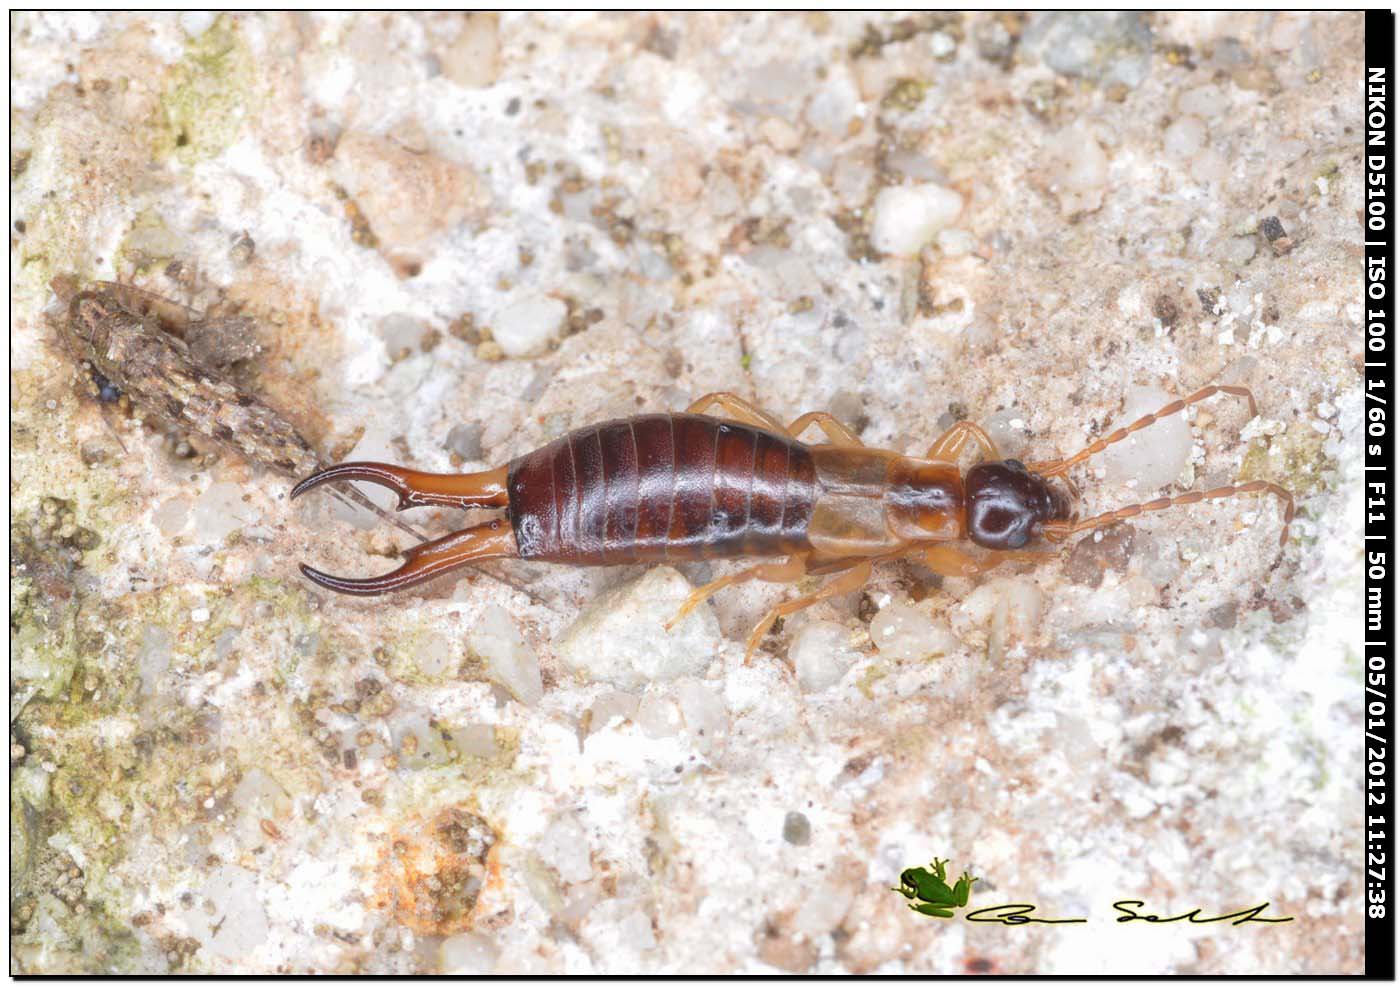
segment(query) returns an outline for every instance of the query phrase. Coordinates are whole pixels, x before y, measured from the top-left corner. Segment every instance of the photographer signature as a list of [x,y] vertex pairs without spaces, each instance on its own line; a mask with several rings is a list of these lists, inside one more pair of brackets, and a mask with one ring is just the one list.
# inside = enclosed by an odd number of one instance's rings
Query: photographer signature
[[[1185,921],[1190,924],[1210,924],[1228,921],[1235,926],[1248,923],[1282,923],[1294,920],[1291,916],[1265,917],[1259,916],[1271,905],[1267,901],[1256,906],[1225,914],[1203,917],[1200,907],[1171,917],[1138,910],[1146,905],[1143,900],[1125,899],[1114,902],[1113,907],[1121,915],[1116,918],[1116,923],[1145,922],[1159,924],[1167,924]],[[1037,906],[1032,904],[1003,904],[983,908],[967,913],[965,919],[972,922],[1001,924],[1006,925],[1088,923],[1088,918],[1060,918],[1032,916]]]
[[[935,858],[930,866],[910,868],[901,872],[900,885],[891,889],[905,897],[910,909],[930,917],[949,919],[958,910],[967,906],[977,878],[964,871],[952,885],[948,884],[947,860]],[[1212,916],[1203,916],[1201,907],[1169,917],[1139,909],[1146,907],[1145,900],[1123,899],[1114,902],[1113,907],[1119,914],[1115,923],[1146,922],[1156,924],[1184,922],[1191,924],[1210,924],[1228,921],[1234,926],[1250,923],[1281,923],[1293,921],[1291,916],[1271,917],[1259,916],[1271,905],[1268,901],[1250,908]],[[1088,923],[1088,917],[1064,918],[1034,916],[1036,904],[1007,903],[973,910],[964,915],[966,921],[1007,925]]]

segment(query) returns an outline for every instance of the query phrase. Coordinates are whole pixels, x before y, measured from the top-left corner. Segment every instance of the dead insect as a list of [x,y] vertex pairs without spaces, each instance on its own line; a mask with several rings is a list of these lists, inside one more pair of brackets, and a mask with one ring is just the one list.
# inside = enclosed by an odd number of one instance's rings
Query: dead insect
[[[379,463],[351,461],[316,473],[295,486],[292,497],[332,480],[362,480],[397,491],[400,510],[421,505],[506,508],[510,523],[497,519],[412,548],[401,568],[375,578],[338,578],[302,564],[303,574],[325,588],[352,595],[373,595],[410,586],[485,558],[515,557],[575,565],[611,565],[786,555],[786,560],[758,565],[699,587],[685,600],[676,622],[716,591],[752,579],[788,583],[806,575],[841,573],[815,593],[780,604],[767,613],[747,640],[746,661],[776,619],[864,586],[875,562],[913,556],[944,576],[975,576],[1007,561],[1042,561],[1053,553],[1022,550],[1038,536],[1052,543],[1150,510],[1264,491],[1283,501],[1282,546],[1294,513],[1293,496],[1276,484],[1258,481],[1154,500],[1078,521],[1072,495],[1049,482],[1092,455],[1163,417],[1220,392],[1254,400],[1244,387],[1209,386],[1111,433],[1070,458],[1027,464],[1001,457],[991,439],[972,421],[957,422],[920,459],[864,446],[852,431],[826,412],[808,412],[787,427],[731,393],[707,394],[682,414],[648,414],[580,429],[490,472],[455,475],[427,473]],[[962,473],[957,461],[970,439],[980,445],[987,459]],[[812,424],[823,430],[830,444],[808,445],[797,439]],[[715,405],[728,414],[729,420],[701,414]],[[952,542],[964,541],[988,551],[973,554]]]
[[[90,367],[99,386],[98,397],[114,392],[127,396],[136,406],[287,476],[296,476],[323,465],[315,450],[280,413],[227,379],[219,370],[256,351],[250,325],[230,324],[227,319],[208,319],[197,311],[129,285],[100,282],[92,289],[80,291],[72,278],[60,277],[50,285],[67,308],[59,323],[60,335],[73,357]],[[346,486],[342,496],[388,520],[421,540],[426,540],[411,527],[389,515],[355,489]],[[215,342],[217,337],[241,337],[245,342]]]

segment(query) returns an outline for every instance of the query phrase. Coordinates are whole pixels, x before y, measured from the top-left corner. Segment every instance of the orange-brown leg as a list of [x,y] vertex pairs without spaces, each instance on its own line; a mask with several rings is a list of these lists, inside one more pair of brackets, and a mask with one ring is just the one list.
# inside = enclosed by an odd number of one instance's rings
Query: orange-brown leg
[[800,415],[787,429],[788,434],[797,439],[813,423],[824,432],[835,447],[862,447],[863,443],[852,430],[829,413],[822,411],[813,411]]
[[970,578],[984,573],[1008,562],[1039,564],[1058,556],[1058,552],[1009,550],[991,552],[980,558],[952,545],[941,545],[923,550],[923,562],[940,576]]
[[494,558],[516,557],[517,549],[513,530],[507,521],[495,520],[416,546],[403,553],[407,561],[397,569],[380,576],[363,579],[353,579],[330,575],[303,564],[299,567],[305,576],[322,587],[348,595],[375,595],[415,585],[471,563]]
[[687,408],[687,413],[701,414],[711,407],[718,406],[735,420],[796,438],[808,427],[814,424],[821,428],[834,445],[847,447],[863,445],[855,433],[828,412],[814,411],[802,415],[786,428],[770,415],[749,402],[730,392],[715,392],[701,397]]
[[956,423],[943,434],[928,450],[926,458],[935,461],[956,462],[969,439],[975,440],[981,447],[987,460],[999,460],[1001,456],[995,444],[980,426],[970,421],[964,420]]
[[802,577],[806,571],[806,557],[799,555],[793,555],[783,562],[757,565],[731,575],[714,580],[692,591],[679,609],[675,617],[665,625],[667,632],[681,622],[698,606],[711,596],[727,587],[757,578],[763,581],[777,583],[791,583]]
[[730,392],[714,392],[701,397],[686,409],[686,413],[703,414],[712,406],[718,406],[735,420],[781,434],[785,430],[778,421],[749,402]]
[[785,602],[771,609],[755,627],[746,643],[745,664],[750,663],[753,654],[759,643],[778,618],[797,612],[823,600],[847,594],[861,588],[870,578],[873,568],[871,560],[854,560],[850,570],[827,583],[814,593]]
[[1157,411],[1142,417],[1102,438],[1098,439],[1082,450],[1069,458],[1028,464],[1028,470],[1046,477],[1059,475],[1081,462],[1162,418],[1178,413],[1187,407],[1220,393],[1245,398],[1248,402],[1251,420],[1257,413],[1256,402],[1250,390],[1241,386],[1213,385],[1201,389],[1187,397],[1173,401]]
[[1076,523],[1047,524],[1041,529],[1047,539],[1055,541],[1147,512],[1164,510],[1170,507],[1191,504],[1211,499],[1220,499],[1255,493],[1268,493],[1279,498],[1283,506],[1283,528],[1280,535],[1280,546],[1286,543],[1295,508],[1293,495],[1277,484],[1259,480],[1243,484],[1221,487],[1207,491],[1194,491],[1184,494],[1126,506]]

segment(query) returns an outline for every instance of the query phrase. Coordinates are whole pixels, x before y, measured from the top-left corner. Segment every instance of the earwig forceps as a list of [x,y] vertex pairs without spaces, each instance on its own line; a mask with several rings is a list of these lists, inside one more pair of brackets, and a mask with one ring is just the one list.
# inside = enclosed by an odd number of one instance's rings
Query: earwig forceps
[[[472,562],[516,556],[514,533],[509,524],[497,519],[412,547],[403,553],[406,560],[400,567],[381,576],[359,579],[330,575],[303,563],[299,568],[308,579],[325,588],[349,595],[375,595],[415,585]],[[398,511],[417,506],[450,506],[464,509],[502,507],[508,504],[505,467],[488,473],[458,475],[429,473],[375,462],[350,462],[327,468],[298,483],[291,493],[293,499],[325,482],[360,481],[390,489],[398,494]]]

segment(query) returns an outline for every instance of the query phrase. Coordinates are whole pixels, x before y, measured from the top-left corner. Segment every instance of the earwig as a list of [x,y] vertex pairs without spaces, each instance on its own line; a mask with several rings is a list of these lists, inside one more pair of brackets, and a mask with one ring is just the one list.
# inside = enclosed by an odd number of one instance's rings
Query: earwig
[[[1079,520],[1068,469],[1158,420],[1219,393],[1246,398],[1253,418],[1255,399],[1244,387],[1209,386],[1115,431],[1068,458],[1027,464],[1001,457],[992,439],[972,421],[957,422],[919,458],[864,446],[855,433],[826,412],[808,412],[787,426],[729,392],[708,394],[681,414],[647,414],[576,430],[495,470],[466,474],[434,474],[373,462],[349,462],[317,472],[294,487],[293,498],[329,481],[359,480],[396,491],[400,510],[422,505],[505,509],[507,515],[412,548],[400,568],[375,578],[343,578],[301,565],[310,581],[341,594],[372,595],[403,589],[481,560],[511,558],[594,566],[750,557],[778,558],[710,582],[691,593],[671,625],[722,588],[754,579],[788,584],[806,575],[836,575],[816,592],[775,606],[747,638],[746,662],[777,619],[862,587],[879,561],[915,557],[941,575],[972,577],[1007,562],[1041,562],[1055,553],[1027,549],[1036,538],[1052,544],[1148,511],[1252,493],[1269,493],[1283,502],[1281,549],[1294,515],[1294,497],[1279,485],[1259,480],[1135,504]],[[984,459],[963,473],[957,464],[969,441],[981,447]],[[825,433],[827,444],[806,444],[799,437],[813,424]],[[728,418],[703,414],[717,405]]]

